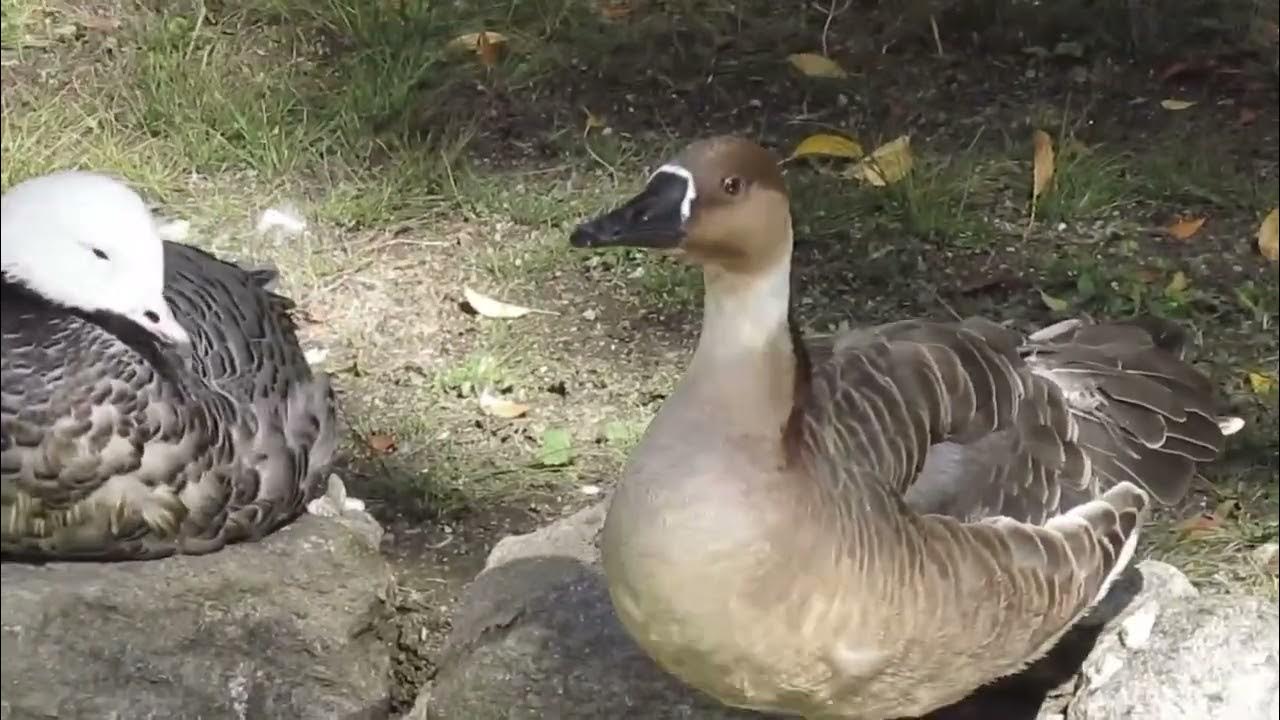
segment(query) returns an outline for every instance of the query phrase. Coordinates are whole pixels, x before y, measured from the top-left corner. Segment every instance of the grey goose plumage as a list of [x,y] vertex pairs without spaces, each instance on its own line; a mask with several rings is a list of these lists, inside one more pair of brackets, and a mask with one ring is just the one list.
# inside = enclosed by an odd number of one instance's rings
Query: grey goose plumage
[[3,198],[3,274],[0,436],[0,513],[4,557],[40,560],[126,560],[212,552],[230,543],[259,539],[297,517],[309,501],[323,493],[336,445],[336,413],[328,377],[311,370],[297,341],[291,301],[271,291],[274,272],[242,269],[193,247],[159,239],[149,211],[135,192],[115,179],[94,173],[63,172],[32,179],[13,187]]
[[668,250],[702,266],[705,286],[702,330],[690,366],[635,448],[609,506],[600,544],[604,569],[617,615],[637,642],[669,672],[729,705],[808,717],[877,720],[924,715],[1034,661],[1095,604],[1130,559],[1149,500],[1175,501],[1185,493],[1198,464],[1213,460],[1241,421],[1218,416],[1210,382],[1182,359],[1180,334],[1152,321],[1092,325],[1071,320],[1027,335],[977,317],[954,323],[910,320],[845,332],[819,343],[800,338],[790,317],[792,230],[788,195],[775,155],[742,138],[714,138],[695,142],[657,171],[633,200],[576,228],[570,240],[577,247],[636,246]]

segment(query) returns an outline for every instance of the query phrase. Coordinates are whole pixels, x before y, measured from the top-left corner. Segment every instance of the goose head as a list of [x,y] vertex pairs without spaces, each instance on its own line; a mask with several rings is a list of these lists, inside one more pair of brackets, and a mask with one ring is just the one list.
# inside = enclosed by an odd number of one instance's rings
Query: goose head
[[164,248],[150,212],[138,194],[120,181],[95,172],[63,171],[36,177],[15,185],[0,198],[0,268],[8,281],[17,283],[56,304],[86,312],[116,314],[133,322],[165,344],[183,350],[190,347],[190,337],[176,319],[164,298]]
[[724,136],[694,141],[652,174],[642,190],[621,206],[579,225],[571,234],[570,243],[579,248],[625,246],[671,251],[711,272],[722,272],[732,275],[753,275],[774,267],[789,259],[791,247],[791,221],[788,195],[776,155],[757,144],[743,138]]

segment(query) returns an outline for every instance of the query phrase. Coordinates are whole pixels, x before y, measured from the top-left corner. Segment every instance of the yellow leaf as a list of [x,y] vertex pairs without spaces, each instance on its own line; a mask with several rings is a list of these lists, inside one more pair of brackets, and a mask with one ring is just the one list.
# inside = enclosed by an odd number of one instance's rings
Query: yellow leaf
[[854,176],[876,187],[883,187],[897,182],[910,173],[913,165],[913,158],[910,147],[910,136],[903,135],[879,147],[857,164],[853,171]]
[[1178,240],[1186,240],[1192,237],[1198,232],[1205,222],[1205,218],[1178,218],[1180,219],[1167,227],[1165,231]]
[[863,157],[865,153],[862,147],[856,141],[842,136],[830,134],[816,134],[806,138],[798,144],[791,154],[788,159],[810,156],[822,156],[855,159]]
[[512,419],[522,416],[529,410],[529,406],[494,395],[486,388],[479,397],[479,405],[484,413],[493,416],[506,419]]
[[1165,295],[1176,295],[1186,290],[1189,285],[1189,281],[1184,272],[1178,271],[1171,278],[1165,289]]
[[604,128],[608,126],[600,117],[592,113],[589,109],[583,108],[586,115],[584,133],[587,133],[596,128]]
[[1248,379],[1250,387],[1255,394],[1262,395],[1269,394],[1276,386],[1276,379],[1272,376],[1268,374],[1256,372],[1248,372]]
[[485,317],[492,318],[512,319],[522,317],[530,313],[557,314],[551,311],[539,310],[500,301],[477,292],[469,288],[464,288],[464,297],[468,305],[479,314]]
[[505,45],[508,41],[507,37],[500,33],[489,31],[474,33],[468,33],[457,36],[449,42],[447,47],[456,50],[469,50],[483,56],[487,52],[493,53],[497,46]]
[[822,78],[847,78],[847,73],[839,64],[827,57],[812,53],[789,54],[788,61],[794,67],[806,76]]
[[1263,221],[1258,232],[1257,243],[1260,253],[1267,259],[1273,262],[1280,260],[1280,208],[1272,210]]
[[1043,302],[1049,309],[1055,312],[1064,312],[1070,308],[1070,303],[1064,300],[1049,295],[1041,289],[1040,295]]
[[1191,101],[1176,99],[1163,99],[1160,104],[1164,109],[1172,111],[1178,111],[1185,110],[1192,107],[1197,104],[1195,101]]
[[1033,199],[1039,197],[1047,188],[1053,177],[1055,170],[1055,157],[1052,139],[1045,131],[1037,129],[1033,134],[1034,155],[1033,164],[1033,184],[1032,193]]

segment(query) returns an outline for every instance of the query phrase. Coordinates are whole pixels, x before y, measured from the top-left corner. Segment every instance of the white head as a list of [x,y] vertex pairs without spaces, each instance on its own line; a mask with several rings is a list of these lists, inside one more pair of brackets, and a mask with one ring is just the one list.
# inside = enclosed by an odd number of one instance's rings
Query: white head
[[91,172],[63,171],[29,179],[12,187],[0,200],[0,268],[11,279],[54,302],[87,311],[106,311],[126,317],[167,343],[183,347],[191,345],[189,336],[176,320],[163,297],[164,277],[164,249],[150,212],[136,192],[114,178]]

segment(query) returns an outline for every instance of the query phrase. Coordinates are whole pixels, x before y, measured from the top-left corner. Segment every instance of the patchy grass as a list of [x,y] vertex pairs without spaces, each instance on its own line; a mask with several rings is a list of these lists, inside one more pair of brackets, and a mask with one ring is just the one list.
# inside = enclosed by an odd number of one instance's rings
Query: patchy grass
[[[1110,3],[1106,33],[1080,28],[1078,6],[1012,4],[993,14],[974,3],[910,4],[828,16],[824,9],[758,1],[650,2],[619,22],[603,18],[587,0],[513,0],[507,3],[256,0],[156,4],[129,0],[3,0],[0,187],[59,167],[88,167],[118,172],[169,214],[192,221],[192,241],[241,261],[274,263],[304,312],[303,339],[336,377],[347,427],[347,481],[392,529],[392,550],[424,607],[443,607],[501,533],[525,530],[591,498],[609,483],[688,358],[700,306],[699,276],[670,258],[623,250],[582,254],[566,247],[570,226],[637,189],[646,172],[690,138],[717,132],[745,133],[783,150],[814,131],[847,131],[868,146],[909,133],[916,170],[902,182],[878,190],[845,178],[840,163],[797,161],[786,166],[795,204],[799,316],[811,331],[918,315],[987,314],[1030,327],[1082,312],[1109,318],[1150,311],[1183,322],[1199,341],[1201,363],[1225,389],[1227,406],[1251,422],[1190,502],[1154,522],[1148,547],[1214,589],[1275,593],[1275,582],[1248,561],[1248,549],[1277,537],[1277,397],[1248,383],[1248,373],[1277,373],[1277,273],[1252,250],[1255,228],[1277,197],[1277,106],[1271,4],[1233,4],[1213,34],[1173,12],[1148,19]],[[1030,224],[1031,131],[1049,131],[1058,150],[1056,177]],[[462,307],[463,286],[544,311],[509,321],[477,317]],[[784,55],[824,47],[851,72],[845,80],[806,79],[788,67]],[[485,27],[506,34],[507,49],[491,68],[448,41]],[[301,234],[257,233],[256,218],[267,207],[290,207],[310,223]],[[506,420],[483,413],[478,398],[487,391],[531,406],[526,416]],[[1208,218],[1199,233],[1182,242],[1163,229],[1178,216]],[[429,642],[405,682],[405,697],[430,669]],[[1184,533],[1185,519],[1224,508],[1208,530]],[[1182,113],[1160,109],[1163,96],[1198,101]],[[547,449],[568,437],[567,456]]]

